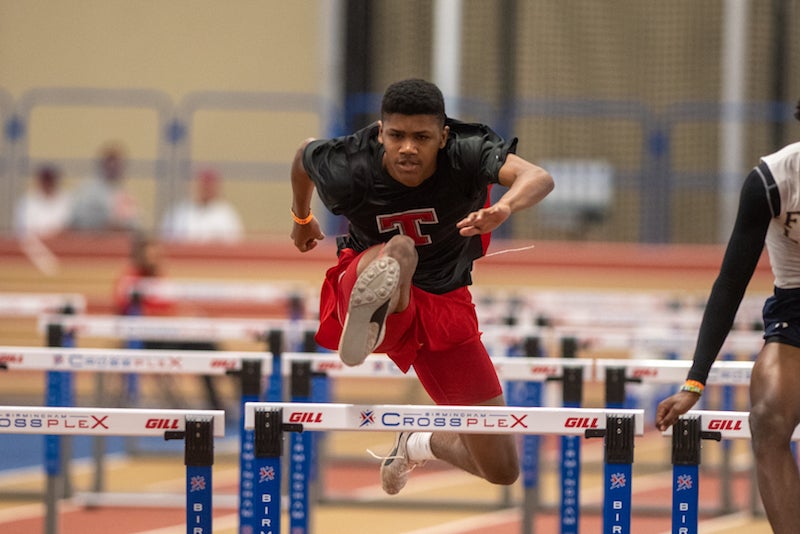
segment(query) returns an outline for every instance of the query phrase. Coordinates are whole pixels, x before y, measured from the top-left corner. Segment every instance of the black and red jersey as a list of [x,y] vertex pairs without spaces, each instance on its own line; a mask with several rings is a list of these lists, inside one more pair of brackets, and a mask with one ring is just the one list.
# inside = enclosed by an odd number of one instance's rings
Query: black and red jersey
[[456,223],[471,212],[487,205],[490,185],[498,182],[498,175],[508,153],[515,153],[517,138],[506,141],[486,126],[447,119],[446,124],[450,129],[446,146],[439,151],[435,173],[416,187],[409,187],[395,180],[387,173],[382,164],[383,146],[378,140],[378,123],[373,124],[350,135],[309,143],[303,154],[303,164],[325,206],[333,213],[348,218],[349,234],[339,241],[339,248],[351,248],[359,252],[399,234],[410,236],[415,240],[419,259],[413,282],[419,288],[432,293],[442,294],[471,283],[472,262],[483,255],[488,245],[488,235],[467,237],[460,236]]

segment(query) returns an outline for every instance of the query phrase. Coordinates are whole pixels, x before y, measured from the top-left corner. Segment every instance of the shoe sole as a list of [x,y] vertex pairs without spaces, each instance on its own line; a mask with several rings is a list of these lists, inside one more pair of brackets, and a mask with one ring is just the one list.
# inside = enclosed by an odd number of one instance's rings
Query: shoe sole
[[346,365],[353,366],[361,364],[365,359],[383,340],[385,333],[385,324],[391,300],[399,284],[400,266],[395,259],[388,257],[375,259],[359,276],[352,291],[342,334],[339,345],[340,358]]
[[386,459],[381,465],[381,470],[380,468],[382,487],[383,491],[389,495],[395,495],[401,491],[405,486],[405,482],[401,482],[399,487],[387,487],[384,478],[384,473],[397,458],[395,458],[398,454],[405,432],[402,432],[397,435],[393,449],[389,454],[390,458]]

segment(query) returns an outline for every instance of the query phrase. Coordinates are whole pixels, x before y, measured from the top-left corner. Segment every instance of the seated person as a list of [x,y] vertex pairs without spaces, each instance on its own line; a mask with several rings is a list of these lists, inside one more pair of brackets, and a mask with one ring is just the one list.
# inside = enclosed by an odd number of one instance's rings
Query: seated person
[[108,145],[102,149],[97,162],[97,172],[93,177],[83,183],[76,191],[68,224],[70,229],[80,231],[105,231],[136,230],[140,226],[138,205],[134,198],[125,188],[125,159],[122,149],[116,145]]
[[239,215],[230,203],[221,196],[221,177],[217,171],[206,169],[197,174],[194,181],[194,196],[179,203],[165,215],[161,227],[161,236],[164,240],[195,243],[212,242],[236,242],[243,238],[243,226]]
[[59,169],[52,165],[45,165],[37,169],[32,184],[32,188],[19,198],[15,206],[14,217],[14,229],[17,235],[22,236],[52,237],[65,229],[69,217],[71,206],[70,195],[62,188],[61,173]]

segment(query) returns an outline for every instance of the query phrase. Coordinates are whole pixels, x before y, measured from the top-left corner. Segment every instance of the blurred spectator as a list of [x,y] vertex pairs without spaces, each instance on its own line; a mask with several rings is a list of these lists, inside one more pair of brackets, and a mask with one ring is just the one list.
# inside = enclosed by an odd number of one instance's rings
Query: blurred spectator
[[[144,279],[156,279],[164,277],[162,249],[157,240],[151,236],[140,232],[134,232],[131,239],[130,261],[124,272],[117,278],[113,291],[113,299],[116,312],[121,315],[156,316],[198,315],[195,311],[176,301],[153,294],[137,291],[137,284]],[[218,350],[216,343],[208,341],[159,340],[155,341],[145,340],[142,344],[142,348],[154,350],[201,350],[205,351]],[[212,377],[203,375],[202,382],[209,407],[213,409],[225,409]],[[165,391],[169,402],[177,407],[178,399],[169,391]],[[167,384],[166,390],[171,389]]]
[[194,180],[192,198],[181,201],[166,214],[161,224],[161,235],[164,240],[196,243],[207,242],[233,242],[241,240],[243,236],[243,226],[239,215],[230,203],[221,196],[221,176],[216,170],[207,169],[198,173]]
[[121,147],[114,144],[104,146],[99,156],[95,175],[82,184],[75,193],[69,223],[69,229],[84,231],[102,231],[133,230],[139,226],[139,216],[137,203],[124,186],[125,156]]
[[14,230],[18,235],[23,236],[51,237],[65,229],[70,213],[70,195],[62,189],[61,174],[59,169],[51,165],[46,165],[37,169],[31,188],[22,196],[18,200],[15,206],[14,221]]
[[146,234],[137,232],[131,236],[130,260],[124,271],[117,279],[115,283],[113,298],[116,312],[121,315],[169,316],[178,314],[178,303],[174,301],[160,298],[152,295],[140,295],[136,290],[137,285],[141,279],[154,279],[159,278],[163,275],[161,246],[154,238]]

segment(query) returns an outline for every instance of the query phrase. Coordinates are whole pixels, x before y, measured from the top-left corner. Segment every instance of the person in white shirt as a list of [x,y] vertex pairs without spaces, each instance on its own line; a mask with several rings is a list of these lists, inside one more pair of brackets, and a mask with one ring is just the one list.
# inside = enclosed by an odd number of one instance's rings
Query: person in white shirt
[[221,177],[216,170],[206,169],[199,172],[195,177],[193,198],[182,201],[166,213],[161,225],[161,236],[164,241],[197,243],[218,242],[236,242],[243,238],[243,225],[237,212],[230,203],[221,197]]
[[42,238],[52,237],[65,229],[70,215],[71,207],[71,199],[69,193],[63,190],[61,186],[61,171],[53,165],[45,165],[37,169],[33,182],[33,187],[16,201],[14,217],[14,230],[18,236],[34,236]]

